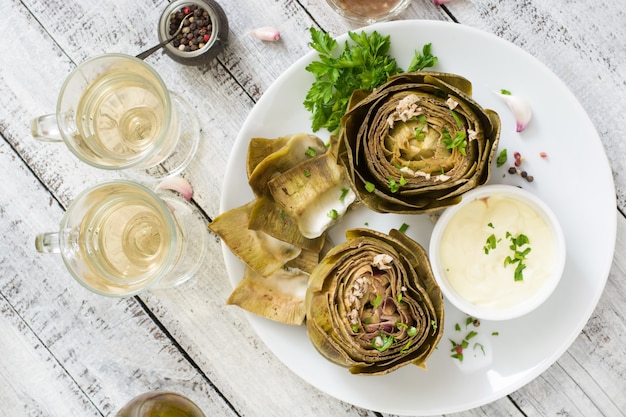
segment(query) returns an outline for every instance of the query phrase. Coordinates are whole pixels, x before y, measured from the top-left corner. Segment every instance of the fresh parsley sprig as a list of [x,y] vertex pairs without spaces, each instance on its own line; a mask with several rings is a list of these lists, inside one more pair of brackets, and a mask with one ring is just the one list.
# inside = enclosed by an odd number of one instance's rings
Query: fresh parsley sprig
[[[334,56],[339,43],[328,34],[312,27],[310,29],[311,41],[309,45],[319,53],[319,59],[310,63],[305,69],[315,75],[315,80],[307,93],[304,103],[305,108],[312,113],[312,130],[315,132],[324,127],[335,134],[339,128],[340,120],[346,110],[348,102],[353,92],[358,89],[369,91],[382,84],[391,76],[404,72],[397,64],[395,59],[389,55],[391,44],[390,36],[384,36],[375,31],[368,35],[363,31],[359,34],[352,32],[348,33],[351,42],[347,41],[338,56]],[[431,54],[431,43],[423,46],[421,54],[417,50],[407,71],[411,72],[434,66],[437,62],[437,58]]]

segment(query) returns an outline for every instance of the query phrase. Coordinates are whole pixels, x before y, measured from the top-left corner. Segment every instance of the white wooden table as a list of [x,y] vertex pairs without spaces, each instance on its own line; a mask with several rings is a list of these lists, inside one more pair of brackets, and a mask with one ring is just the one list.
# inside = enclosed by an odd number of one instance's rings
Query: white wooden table
[[[3,416],[89,416],[112,415],[130,398],[150,390],[173,390],[193,398],[208,416],[372,416],[380,414],[344,403],[313,388],[290,371],[263,345],[239,309],[224,304],[231,290],[218,239],[211,234],[210,253],[200,276],[180,288],[124,299],[105,298],[91,293],[73,281],[58,257],[37,255],[33,242],[37,232],[55,230],[66,207],[80,190],[112,176],[82,164],[62,146],[42,144],[30,137],[30,118],[52,111],[62,81],[79,62],[106,52],[135,54],[157,43],[156,23],[168,0],[1,0],[0,11],[0,409]],[[617,239],[614,260],[603,296],[585,328],[564,355],[535,380],[507,396],[479,408],[454,414],[460,416],[626,416],[626,65],[626,10],[621,0],[610,0],[600,3],[589,0],[547,1],[453,0],[441,8],[429,0],[415,0],[401,18],[454,21],[495,34],[523,48],[548,66],[571,90],[595,123],[613,170],[617,197]],[[198,156],[184,175],[194,186],[196,203],[212,218],[218,214],[224,169],[236,134],[253,106],[274,80],[297,59],[309,51],[308,27],[315,26],[336,35],[357,28],[335,15],[324,1],[220,0],[230,22],[230,45],[217,59],[201,67],[184,67],[159,52],[148,58],[170,88],[186,97],[199,114],[203,143]],[[250,35],[250,29],[273,25],[282,31],[282,41],[274,43],[262,42]],[[579,167],[572,167],[572,182],[580,174]]]

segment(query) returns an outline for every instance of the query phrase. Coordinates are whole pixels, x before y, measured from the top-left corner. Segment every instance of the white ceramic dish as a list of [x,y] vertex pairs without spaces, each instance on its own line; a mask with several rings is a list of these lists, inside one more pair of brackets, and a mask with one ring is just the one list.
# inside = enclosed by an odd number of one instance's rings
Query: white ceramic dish
[[[545,66],[526,52],[493,35],[458,24],[434,21],[394,21],[368,27],[391,37],[391,52],[403,69],[408,66],[415,50],[430,42],[439,62],[435,70],[460,74],[473,81],[475,99],[485,107],[495,109],[502,116],[503,130],[500,147],[520,152],[527,158],[523,165],[536,180],[529,184],[518,176],[505,174],[508,166],[494,169],[491,182],[517,184],[540,196],[556,213],[564,231],[568,252],[563,278],[551,297],[539,308],[524,317],[504,322],[484,322],[476,330],[484,351],[467,354],[463,363],[450,357],[449,340],[463,338],[466,316],[451,304],[446,302],[446,329],[440,345],[428,362],[428,372],[410,365],[386,376],[368,377],[354,375],[322,358],[308,340],[304,327],[291,327],[250,315],[246,315],[259,337],[287,367],[310,384],[343,401],[368,409],[399,415],[427,415],[452,413],[476,407],[498,399],[528,383],[555,362],[577,337],[595,308],[606,283],[614,252],[616,228],[616,205],[613,181],[609,164],[594,126],[580,104],[560,80]],[[313,51],[296,62],[267,90],[251,112],[235,141],[225,175],[220,211],[243,205],[254,197],[247,184],[245,162],[249,138],[256,136],[272,138],[290,133],[310,131],[310,116],[301,104],[314,77],[303,68],[318,56]],[[382,215],[358,208],[331,232],[332,236],[339,243],[346,228],[367,226],[385,232],[406,222],[410,226],[406,233],[428,248],[433,225],[429,216]],[[493,92],[503,88],[525,97],[533,107],[533,119],[523,133],[515,133],[515,120],[506,106]],[[243,264],[224,246],[224,256],[229,277],[233,285],[240,281],[244,271]],[[539,152],[547,152],[548,159],[538,158]],[[338,39],[340,46],[348,37],[344,35]],[[319,132],[320,137],[327,138],[327,132]],[[462,332],[454,330],[458,322]]]
[[[547,300],[556,288],[562,276],[566,258],[566,246],[564,236],[559,221],[550,208],[536,195],[519,187],[503,184],[492,184],[476,188],[464,194],[460,203],[444,210],[436,222],[434,227],[429,246],[429,256],[434,275],[446,299],[450,301],[455,307],[473,317],[485,320],[508,320],[520,317],[534,310]],[[544,284],[531,296],[518,303],[496,308],[472,303],[462,296],[448,279],[440,251],[442,239],[451,221],[461,210],[474,201],[488,198],[493,196],[503,197],[509,200],[517,200],[537,213],[547,226],[549,230],[549,235],[554,245],[554,256],[550,257],[549,262],[542,269],[552,271],[547,277]],[[472,256],[472,262],[483,261],[487,257],[477,256]],[[477,225],[481,227],[486,227],[489,234],[495,226]],[[533,243],[540,243],[531,241],[528,247],[532,249]],[[481,251],[483,242],[476,248]],[[522,286],[527,283],[521,282],[516,284]],[[509,281],[514,282],[512,273]],[[481,276],[485,275],[488,271],[484,270]],[[490,297],[493,292],[484,295]],[[474,234],[477,230],[471,229]],[[530,256],[536,255],[530,252]]]

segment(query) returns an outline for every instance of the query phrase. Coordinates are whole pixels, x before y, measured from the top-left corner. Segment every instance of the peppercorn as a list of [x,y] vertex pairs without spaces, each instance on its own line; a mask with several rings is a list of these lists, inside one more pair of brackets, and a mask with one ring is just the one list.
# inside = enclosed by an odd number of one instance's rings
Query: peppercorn
[[508,170],[509,174],[516,174],[517,171],[515,167],[510,167]]
[[182,35],[173,41],[172,45],[182,51],[195,51],[207,45],[212,33],[212,23],[208,11],[196,4],[192,4],[184,7],[170,15],[169,30],[169,34],[173,35],[179,27],[185,16],[192,14],[183,23],[183,27],[181,31]]

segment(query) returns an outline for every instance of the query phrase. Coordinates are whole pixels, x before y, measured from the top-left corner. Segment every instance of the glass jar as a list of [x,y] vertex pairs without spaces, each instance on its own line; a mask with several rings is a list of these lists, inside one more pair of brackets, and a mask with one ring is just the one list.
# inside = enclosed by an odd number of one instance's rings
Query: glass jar
[[327,0],[327,3],[338,13],[348,20],[358,24],[367,25],[383,21],[389,20],[397,16],[408,7],[412,0]]

